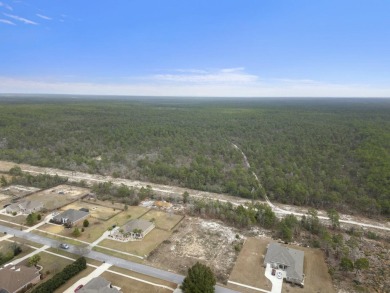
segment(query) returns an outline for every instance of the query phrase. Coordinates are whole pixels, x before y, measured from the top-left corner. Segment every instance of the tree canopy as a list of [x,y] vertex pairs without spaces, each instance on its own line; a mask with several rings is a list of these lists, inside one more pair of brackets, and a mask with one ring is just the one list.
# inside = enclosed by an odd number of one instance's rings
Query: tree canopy
[[188,273],[182,284],[181,288],[184,293],[211,293],[215,292],[214,287],[216,283],[216,280],[212,271],[209,267],[198,262],[188,270]]

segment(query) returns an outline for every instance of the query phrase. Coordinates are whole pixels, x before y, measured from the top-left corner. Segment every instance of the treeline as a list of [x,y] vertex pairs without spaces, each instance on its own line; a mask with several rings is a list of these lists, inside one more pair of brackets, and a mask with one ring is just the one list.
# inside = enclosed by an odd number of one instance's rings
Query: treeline
[[78,259],[73,263],[66,266],[63,270],[52,277],[52,278],[36,287],[30,292],[32,293],[51,293],[53,292],[64,284],[70,279],[74,276],[76,275],[87,267],[86,260],[84,257],[81,257]]
[[[161,101],[87,100],[57,101],[48,99],[44,102],[37,100],[0,101],[0,159],[36,165],[110,175],[159,183],[179,185],[195,189],[226,193],[247,198],[260,198],[265,191],[272,200],[288,204],[305,205],[326,209],[333,208],[345,212],[357,212],[369,215],[390,215],[390,102],[386,100],[305,100],[191,101],[173,100]],[[247,156],[253,170],[259,178],[264,189],[259,189],[250,171],[245,166],[241,153],[231,146],[237,144]]]
[[57,176],[57,174],[53,176],[48,174],[42,174],[32,175],[28,173],[22,171],[19,166],[15,166],[9,170],[9,174],[13,176],[11,181],[6,184],[15,184],[35,187],[39,188],[44,189],[50,188],[67,182],[69,178]]
[[150,198],[154,196],[151,186],[143,187],[136,189],[132,187],[129,187],[123,184],[119,185],[115,185],[111,182],[104,182],[102,183],[97,183],[92,186],[92,192],[96,193],[96,194],[100,200],[113,200],[123,203],[127,205],[135,206],[139,204],[143,200],[146,198]]

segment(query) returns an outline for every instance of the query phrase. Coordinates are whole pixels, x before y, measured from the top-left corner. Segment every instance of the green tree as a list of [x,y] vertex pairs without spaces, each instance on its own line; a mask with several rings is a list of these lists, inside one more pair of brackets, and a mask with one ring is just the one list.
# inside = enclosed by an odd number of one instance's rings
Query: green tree
[[340,227],[339,216],[338,212],[334,209],[331,209],[327,211],[327,214],[331,222],[333,230]]
[[367,258],[360,258],[356,260],[354,264],[354,267],[356,271],[356,275],[362,270],[367,270],[369,267],[369,262]]
[[8,183],[4,175],[2,175],[0,179],[0,186],[2,186],[3,187],[8,185]]
[[28,262],[29,266],[36,266],[37,264],[41,259],[40,255],[38,254],[37,254],[33,255],[33,256],[29,258]]
[[216,281],[215,276],[210,268],[198,262],[189,269],[186,278],[185,278],[181,287],[184,293],[211,293],[215,292],[214,285],[215,287]]
[[85,228],[89,226],[89,222],[86,218],[83,222],[83,227],[85,227]]
[[80,229],[79,231],[78,227],[75,227],[72,233],[73,236],[75,237],[79,237],[81,234]]
[[340,268],[341,270],[346,272],[351,271],[354,269],[354,265],[352,261],[352,260],[347,257],[342,257],[340,263]]
[[185,205],[188,201],[190,195],[189,194],[186,190],[182,195],[183,199],[183,203],[185,203]]
[[13,167],[9,170],[9,174],[13,176],[21,176],[23,173],[20,167],[19,166],[15,166]]
[[38,217],[36,213],[32,213],[28,215],[26,219],[26,222],[28,226],[32,226],[37,223],[38,219]]

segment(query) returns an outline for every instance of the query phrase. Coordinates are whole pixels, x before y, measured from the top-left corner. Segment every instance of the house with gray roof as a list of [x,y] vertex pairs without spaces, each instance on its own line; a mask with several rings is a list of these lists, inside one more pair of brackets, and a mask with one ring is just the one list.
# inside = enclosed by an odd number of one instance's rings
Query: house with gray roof
[[18,213],[29,214],[33,212],[39,212],[43,207],[43,203],[39,201],[33,201],[27,200],[29,201],[18,202],[20,203],[14,203],[6,207],[6,212],[9,213]]
[[63,224],[67,226],[72,226],[85,219],[89,216],[89,212],[83,211],[81,210],[69,209],[55,216],[51,221],[58,224]]
[[26,289],[31,287],[32,285],[37,284],[40,280],[40,275],[39,270],[34,267],[28,267],[21,265],[7,265],[7,266],[0,268],[0,292],[17,293],[21,292],[25,292]]
[[81,293],[122,293],[122,292],[112,286],[110,282],[105,279],[101,277],[97,277],[95,278],[94,278],[90,281],[83,287],[79,290],[76,292]]
[[294,249],[283,246],[277,243],[270,243],[268,246],[264,261],[264,266],[270,264],[272,268],[279,269],[285,271],[286,273],[285,281],[297,284],[303,287],[304,283],[304,278],[305,276],[303,272],[304,256],[304,252],[299,250]]
[[137,238],[143,238],[155,227],[154,223],[151,222],[146,220],[140,219],[135,219],[130,221],[123,226],[122,225],[123,234],[128,234],[132,236],[130,237]]

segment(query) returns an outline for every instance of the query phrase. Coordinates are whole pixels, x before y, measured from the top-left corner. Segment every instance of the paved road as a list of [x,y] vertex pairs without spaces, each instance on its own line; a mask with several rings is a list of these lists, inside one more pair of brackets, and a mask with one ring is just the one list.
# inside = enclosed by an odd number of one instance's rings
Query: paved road
[[[139,273],[178,284],[182,283],[184,276],[171,272],[166,271],[152,267],[111,256],[92,250],[90,251],[74,245],[70,245],[69,252],[79,255],[83,255],[86,257],[100,261],[109,263],[115,266],[130,270]],[[12,228],[0,225],[0,235],[4,232],[15,236],[21,238],[41,244],[56,248],[59,247],[60,242],[53,239],[47,238],[43,236],[37,235],[30,232],[22,231]],[[215,286],[216,293],[231,293],[238,292],[220,286]]]

